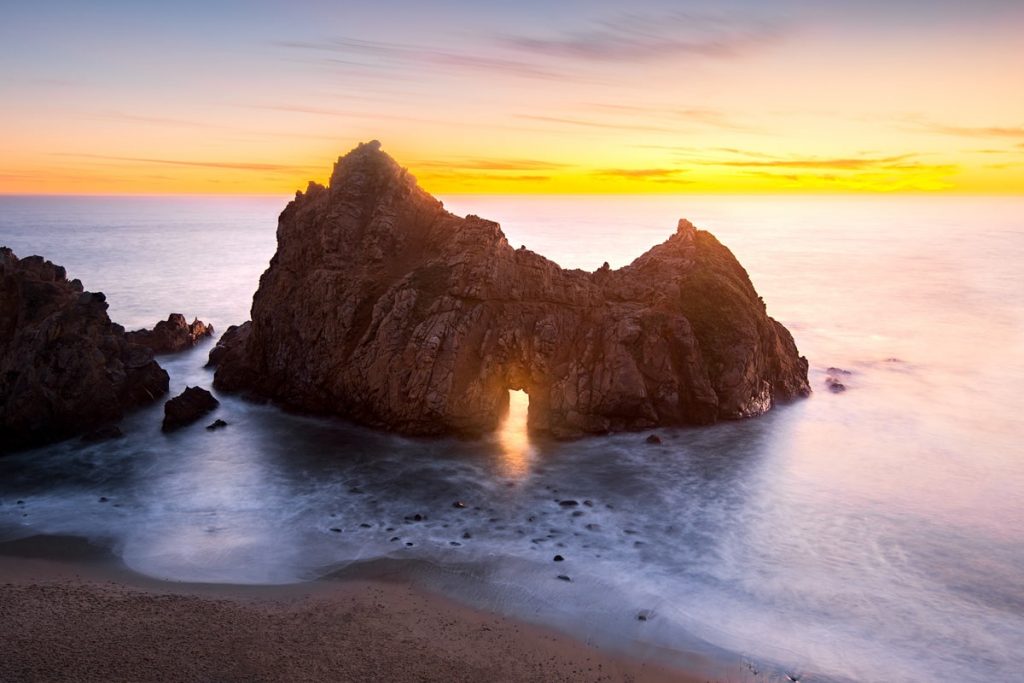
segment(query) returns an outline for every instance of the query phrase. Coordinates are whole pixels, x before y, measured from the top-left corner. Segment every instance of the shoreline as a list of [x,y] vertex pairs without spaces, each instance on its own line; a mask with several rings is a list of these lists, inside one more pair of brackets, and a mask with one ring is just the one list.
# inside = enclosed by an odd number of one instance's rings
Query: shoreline
[[706,674],[716,663],[696,659],[689,671],[599,648],[552,629],[460,604],[449,598],[399,581],[337,577],[284,585],[188,584],[149,578],[129,570],[113,554],[76,537],[38,536],[0,544],[0,680],[240,680],[539,681],[638,681],[695,683],[713,680]]

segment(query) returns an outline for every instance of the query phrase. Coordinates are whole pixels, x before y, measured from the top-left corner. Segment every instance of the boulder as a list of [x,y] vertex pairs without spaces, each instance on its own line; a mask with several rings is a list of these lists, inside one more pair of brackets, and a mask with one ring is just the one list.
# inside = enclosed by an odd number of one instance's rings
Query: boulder
[[181,313],[172,313],[167,320],[158,322],[152,330],[139,330],[128,332],[127,337],[132,342],[149,348],[156,354],[163,354],[176,353],[193,347],[203,338],[212,336],[214,332],[213,326],[196,319],[190,324]]
[[131,343],[121,326],[110,321],[104,294],[84,291],[81,281],[67,279],[65,269],[35,255],[20,259],[9,249],[0,247],[0,453],[45,444],[115,423],[129,410],[153,402],[168,391],[168,374],[157,364],[150,349]]
[[621,269],[568,270],[526,248],[513,249],[496,223],[472,215],[462,218],[449,213],[375,142],[362,144],[336,163],[328,188],[311,182],[285,209],[278,220],[278,248],[253,298],[252,319],[224,336],[213,355],[216,388],[270,399],[296,410],[344,416],[366,424],[414,435],[479,434],[494,430],[508,407],[510,389],[529,394],[528,428],[561,437],[673,425],[700,424],[759,415],[779,402],[808,395],[807,366],[787,329],[767,315],[765,306],[733,254],[710,234],[681,219],[670,237]]
[[187,387],[182,393],[166,402],[164,409],[165,414],[162,426],[162,430],[166,432],[172,431],[192,423],[218,406],[219,402],[210,392],[200,387]]

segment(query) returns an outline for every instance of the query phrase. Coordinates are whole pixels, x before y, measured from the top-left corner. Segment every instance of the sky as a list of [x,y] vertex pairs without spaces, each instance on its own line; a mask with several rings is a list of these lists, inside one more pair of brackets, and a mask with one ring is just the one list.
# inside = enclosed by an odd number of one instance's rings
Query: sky
[[373,2],[321,1],[23,2],[0,0],[0,194],[286,193],[328,179],[334,160],[362,141],[376,139],[434,193],[692,193],[923,192],[1024,194],[1024,0],[863,0],[856,2],[787,0],[490,2],[381,0]]

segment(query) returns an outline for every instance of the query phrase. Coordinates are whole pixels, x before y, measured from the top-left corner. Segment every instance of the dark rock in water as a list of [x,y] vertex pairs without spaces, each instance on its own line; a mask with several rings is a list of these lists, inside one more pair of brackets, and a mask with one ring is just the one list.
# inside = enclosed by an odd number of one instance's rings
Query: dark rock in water
[[187,387],[181,394],[167,401],[164,407],[165,414],[162,427],[163,431],[168,432],[190,424],[214,409],[219,405],[219,401],[206,390],[200,387]]
[[341,528],[333,527],[329,529],[331,530],[329,531],[336,533],[342,533],[342,529]]
[[72,437],[120,420],[130,410],[154,401],[168,391],[168,374],[154,361],[152,351],[129,342],[122,327],[110,321],[104,294],[85,292],[79,280],[67,280],[65,269],[35,255],[19,260],[10,249],[0,247],[0,454]]
[[836,376],[840,375],[844,375],[848,376],[853,374],[852,371],[841,368],[830,366],[826,371],[828,375]]
[[102,496],[98,498],[98,502],[99,502],[103,503],[108,502],[108,498],[106,496]]
[[285,209],[278,222],[278,248],[254,298],[251,320],[226,333],[212,354],[216,388],[272,398],[296,410],[340,415],[374,426],[420,435],[478,434],[494,430],[507,409],[509,389],[524,389],[530,396],[529,428],[562,437],[757,416],[778,402],[809,394],[807,367],[787,329],[769,317],[743,266],[710,234],[681,219],[673,235],[620,270],[567,270],[529,250],[512,248],[496,223],[474,216],[456,217],[417,185],[414,178],[373,142],[359,146],[337,162],[328,188],[311,182]]
[[211,431],[223,428],[229,425],[228,423],[221,419],[218,419],[206,427],[207,430]]
[[565,500],[559,501],[559,505],[563,507],[574,507],[579,505],[578,501],[569,499],[571,500]]
[[453,503],[453,507],[458,509],[462,509],[466,507],[465,503],[461,501],[456,501]]
[[828,389],[834,393],[840,393],[846,391],[847,388],[845,384],[840,381],[836,378],[831,376],[826,378],[825,382]]
[[564,557],[560,555],[556,555],[552,558],[554,562],[560,562],[564,561]]
[[105,425],[85,433],[82,437],[82,441],[91,443],[104,441],[123,437],[123,433],[117,425]]
[[662,442],[661,438],[658,435],[652,434],[645,439],[646,444],[661,444]]
[[569,582],[571,582],[571,578],[567,575],[558,575],[557,578],[564,581]]
[[172,313],[167,320],[158,322],[152,330],[139,330],[125,333],[131,342],[150,348],[156,354],[166,354],[179,352],[194,347],[202,338],[212,336],[214,332],[213,326],[204,323],[197,318],[190,324],[181,313]]

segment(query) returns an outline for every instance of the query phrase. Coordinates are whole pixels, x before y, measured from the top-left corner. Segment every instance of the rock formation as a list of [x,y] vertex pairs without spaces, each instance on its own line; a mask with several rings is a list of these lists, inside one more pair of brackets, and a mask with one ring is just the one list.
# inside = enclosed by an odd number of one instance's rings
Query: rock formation
[[167,320],[158,322],[152,330],[139,330],[127,332],[128,341],[150,348],[155,354],[165,354],[176,353],[194,347],[202,338],[214,335],[214,327],[204,323],[196,318],[190,325],[181,313],[172,313]]
[[10,249],[0,247],[0,453],[50,442],[85,432],[120,419],[126,410],[154,401],[168,390],[168,375],[154,360],[151,350],[128,342],[122,327],[109,321],[104,294],[85,292],[80,281],[67,279],[64,269],[36,255],[19,260]]
[[531,251],[510,247],[498,224],[472,215],[462,219],[450,213],[374,142],[362,144],[336,163],[328,188],[311,182],[281,213],[278,228],[278,248],[253,299],[252,320],[227,332],[212,356],[216,387],[271,399],[298,410],[341,415],[368,424],[411,434],[477,434],[493,430],[507,408],[510,388],[529,393],[529,428],[562,437],[668,425],[699,424],[758,415],[780,401],[808,394],[807,366],[786,329],[768,316],[747,275],[734,256],[711,235],[682,220],[670,238],[621,269],[567,270]]
[[162,425],[162,431],[169,432],[192,423],[207,413],[213,410],[219,405],[219,401],[206,390],[200,387],[187,387],[182,393],[166,402],[164,408],[165,415]]

